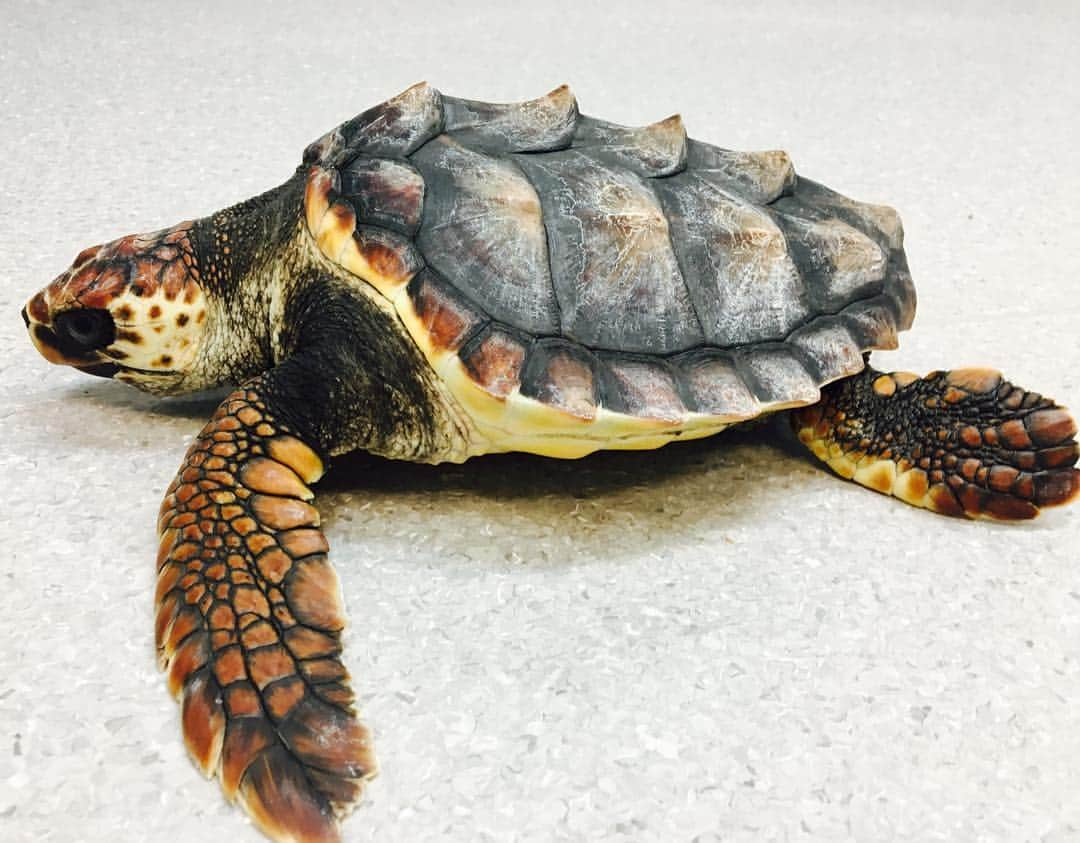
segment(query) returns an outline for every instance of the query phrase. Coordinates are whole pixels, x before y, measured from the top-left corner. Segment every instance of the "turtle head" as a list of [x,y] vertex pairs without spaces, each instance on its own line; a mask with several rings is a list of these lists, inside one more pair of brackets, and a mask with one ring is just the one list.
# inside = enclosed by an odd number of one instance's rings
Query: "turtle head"
[[198,264],[189,237],[191,223],[185,223],[145,235],[133,235],[82,251],[67,270],[29,300],[21,313],[38,352],[52,363],[70,365],[90,374],[115,378],[157,394],[182,391],[182,383],[196,361],[204,337],[208,303],[199,282]]

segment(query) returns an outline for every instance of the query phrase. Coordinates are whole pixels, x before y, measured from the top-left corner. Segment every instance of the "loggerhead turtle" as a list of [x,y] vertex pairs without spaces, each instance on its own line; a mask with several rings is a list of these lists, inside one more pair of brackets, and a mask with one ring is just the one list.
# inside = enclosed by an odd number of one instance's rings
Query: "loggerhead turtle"
[[910,327],[916,305],[897,214],[888,207],[857,203],[795,173],[785,152],[736,153],[689,139],[678,115],[640,129],[582,116],[566,86],[528,103],[492,104],[449,97],[420,84],[333,129],[308,147],[296,172],[280,187],[208,217],[83,250],[67,271],[30,299],[22,314],[35,344],[45,358],[165,396],[239,382],[194,441],[160,508],[156,638],[171,692],[181,700],[184,738],[195,762],[275,840],[337,840],[338,823],[376,769],[368,734],[356,717],[341,654],[343,607],[310,489],[334,456],[360,447],[384,456],[435,463],[512,450],[572,459],[603,448],[646,449],[714,433],[773,411],[787,410],[800,440],[838,474],[918,506],[954,516],[1023,519],[1074,498],[1080,488],[1074,421],[1065,410],[985,369],[883,374],[868,366],[868,350],[896,347],[896,332]]

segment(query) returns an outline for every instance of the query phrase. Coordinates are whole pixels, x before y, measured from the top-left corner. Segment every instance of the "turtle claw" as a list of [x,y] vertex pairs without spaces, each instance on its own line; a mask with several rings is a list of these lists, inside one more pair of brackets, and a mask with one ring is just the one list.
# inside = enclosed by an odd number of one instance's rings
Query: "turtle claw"
[[368,732],[356,717],[347,673],[341,662],[340,634],[345,622],[337,577],[327,558],[328,547],[307,485],[322,474],[321,459],[283,424],[279,424],[261,400],[259,380],[227,398],[193,444],[161,507],[156,632],[160,665],[167,671],[170,691],[181,700],[184,740],[195,763],[207,777],[219,776],[225,795],[243,805],[259,828],[273,840],[312,843],[339,841],[338,819],[352,807],[376,769]]
[[1079,454],[1076,423],[1070,413],[1042,396],[1012,385],[993,369],[966,369],[929,373],[924,379],[907,373],[883,374],[870,368],[823,390],[821,403],[795,411],[792,421],[800,441],[837,473],[878,491],[949,516],[1012,521],[1034,518],[1042,508],[1063,505],[1080,496],[1080,471],[1075,468]]

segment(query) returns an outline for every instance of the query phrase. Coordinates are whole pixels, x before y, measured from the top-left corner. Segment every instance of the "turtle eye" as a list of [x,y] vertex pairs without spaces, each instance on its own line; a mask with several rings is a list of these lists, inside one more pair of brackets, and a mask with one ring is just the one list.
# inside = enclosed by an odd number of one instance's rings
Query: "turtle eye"
[[114,320],[109,312],[103,309],[79,309],[64,312],[57,315],[54,320],[54,329],[63,351],[85,352],[99,349],[109,345],[114,341],[116,332]]

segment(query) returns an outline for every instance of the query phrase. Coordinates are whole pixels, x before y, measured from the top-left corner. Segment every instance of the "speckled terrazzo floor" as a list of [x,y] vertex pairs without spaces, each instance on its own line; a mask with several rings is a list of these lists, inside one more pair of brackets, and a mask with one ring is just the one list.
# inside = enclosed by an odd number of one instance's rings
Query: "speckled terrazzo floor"
[[[44,364],[25,339],[17,308],[85,245],[206,213],[282,181],[306,143],[346,117],[424,77],[449,93],[489,100],[529,98],[569,81],[586,112],[635,125],[681,110],[693,135],[733,148],[787,148],[799,170],[859,198],[900,208],[921,303],[914,331],[878,365],[919,370],[975,362],[1000,366],[1015,380],[1080,407],[1080,170],[1077,159],[1080,12],[1074,3],[744,4],[620,4],[617,11],[571,2],[485,9],[478,4],[318,3],[318,16],[279,4],[110,4],[107,10],[5,1],[0,9],[0,134],[4,156],[0,211],[0,525],[0,840],[259,841],[259,836],[189,764],[152,650],[153,524],[160,496],[213,401],[161,401]],[[351,612],[347,656],[384,770],[344,829],[347,841],[1080,840],[1080,506],[1017,529],[955,522],[914,510],[828,476],[766,428],[644,455],[603,455],[572,464],[509,456],[440,469],[353,458],[323,484],[319,503]]]

